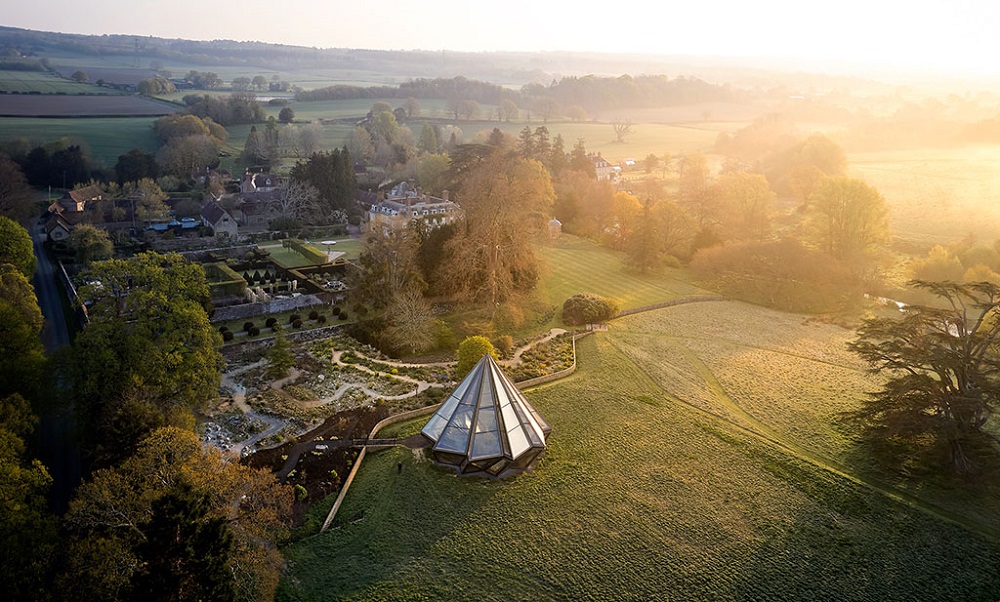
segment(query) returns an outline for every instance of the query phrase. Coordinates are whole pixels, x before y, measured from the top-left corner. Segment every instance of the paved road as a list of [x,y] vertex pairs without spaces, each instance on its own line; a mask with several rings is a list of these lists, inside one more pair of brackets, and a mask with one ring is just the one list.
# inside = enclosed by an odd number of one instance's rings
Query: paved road
[[47,353],[51,354],[60,346],[70,344],[69,329],[62,307],[62,290],[58,283],[57,266],[49,259],[42,246],[45,236],[44,226],[38,225],[33,231],[34,250],[37,261],[37,268],[34,278],[34,283],[37,299],[45,320],[42,333],[43,342]]
[[[53,508],[60,513],[65,511],[72,493],[81,480],[81,453],[74,436],[75,426],[75,409],[67,391],[64,403],[49,404],[49,409],[40,418],[39,433],[41,445],[41,459],[54,479],[50,497]],[[45,238],[44,226],[38,225],[33,230],[34,251],[37,259],[37,268],[33,281],[39,305],[44,317],[42,339],[46,352],[50,355],[60,347],[70,344],[69,329],[62,303],[62,289],[58,282],[57,265],[50,261],[42,245]]]

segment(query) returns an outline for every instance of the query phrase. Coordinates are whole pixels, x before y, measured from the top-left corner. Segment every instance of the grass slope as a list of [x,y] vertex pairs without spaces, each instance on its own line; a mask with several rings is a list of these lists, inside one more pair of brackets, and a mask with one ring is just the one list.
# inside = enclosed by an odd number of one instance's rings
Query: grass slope
[[569,297],[576,293],[589,292],[616,299],[624,310],[670,300],[684,296],[712,294],[689,283],[689,276],[686,271],[677,269],[665,269],[660,272],[646,274],[628,273],[623,270],[625,258],[623,253],[608,249],[584,238],[563,234],[557,239],[536,247],[537,256],[541,259],[545,276],[541,279],[538,294],[539,300],[559,306]]
[[[580,341],[580,370],[569,379],[529,391],[530,398],[554,428],[547,454],[534,471],[502,483],[457,477],[401,449],[370,456],[330,531],[287,547],[289,569],[279,588],[278,600],[512,600],[670,600],[995,600],[1000,594],[1000,545],[902,504],[851,480],[815,466],[725,421],[691,409],[647,374],[646,358],[630,356],[623,342],[640,324]],[[402,475],[394,466],[403,461]]]

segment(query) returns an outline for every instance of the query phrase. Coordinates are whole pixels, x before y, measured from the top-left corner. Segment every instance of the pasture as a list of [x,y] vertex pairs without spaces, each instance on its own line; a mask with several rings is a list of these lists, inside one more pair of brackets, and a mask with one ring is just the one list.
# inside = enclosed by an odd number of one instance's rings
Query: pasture
[[99,87],[95,85],[80,83],[59,77],[49,72],[0,70],[0,93],[9,94],[26,94],[30,93],[41,94],[76,95],[84,94],[113,95],[120,95],[119,91],[111,88]]
[[[503,482],[458,477],[408,450],[398,448],[369,456],[329,532],[301,539],[284,550],[290,566],[279,588],[278,600],[488,599],[581,600],[669,599],[690,600],[995,600],[1000,594],[1000,543],[997,536],[997,498],[964,502],[954,491],[956,509],[974,529],[959,527],[932,503],[914,504],[871,477],[846,474],[823,463],[827,456],[839,454],[849,436],[816,427],[838,409],[850,407],[861,386],[854,361],[844,357],[837,328],[737,303],[705,303],[659,310],[615,321],[609,331],[579,341],[579,371],[567,379],[527,391],[528,397],[554,428],[546,454],[535,470]],[[745,379],[722,372],[723,353],[748,355],[738,366],[756,366]],[[822,389],[813,375],[817,368],[832,370],[844,393]],[[772,366],[758,359],[771,353],[791,375],[775,383]],[[330,502],[317,505],[310,527],[318,526]],[[983,515],[967,517],[975,505]]]
[[52,95],[0,95],[0,117],[46,117],[67,118],[160,116],[175,112],[178,107],[166,103],[137,96],[105,95],[74,96]]
[[928,247],[956,241],[970,234],[988,244],[1000,237],[1000,208],[995,199],[996,191],[1000,186],[1000,146],[969,146],[958,148],[853,153],[848,156],[850,175],[862,178],[880,190],[889,204],[892,229],[898,238]]
[[46,118],[13,117],[15,118],[0,118],[0,140],[10,140],[18,138],[24,138],[36,144],[41,144],[65,138],[77,143],[82,143],[90,152],[92,158],[109,168],[113,167],[120,155],[133,148],[139,148],[146,152],[155,153],[160,145],[153,131],[152,125],[155,118],[149,117]]

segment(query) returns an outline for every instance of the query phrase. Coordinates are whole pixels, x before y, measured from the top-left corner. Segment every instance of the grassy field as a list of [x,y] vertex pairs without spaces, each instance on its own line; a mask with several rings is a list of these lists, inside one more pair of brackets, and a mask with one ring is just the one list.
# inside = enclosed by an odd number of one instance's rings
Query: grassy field
[[16,117],[54,117],[59,118],[82,117],[90,118],[99,117],[161,116],[175,112],[178,108],[167,103],[136,96],[103,96],[99,95],[79,96],[45,95],[0,95],[0,115]]
[[[457,477],[404,449],[370,455],[329,532],[299,541],[286,549],[289,568],[279,590],[278,600],[512,600],[996,600],[1000,594],[1000,543],[894,499],[853,476],[846,477],[783,445],[784,438],[809,446],[815,422],[825,420],[837,404],[850,405],[854,391],[839,402],[831,392],[796,393],[784,387],[811,389],[816,379],[777,384],[758,376],[742,380],[714,370],[722,349],[751,354],[743,363],[757,365],[754,353],[768,349],[801,375],[825,365],[841,376],[857,372],[835,344],[823,342],[836,327],[797,323],[792,317],[769,327],[776,314],[731,302],[696,306],[708,313],[692,325],[685,316],[666,319],[680,307],[638,315],[614,323],[611,330],[579,342],[579,371],[568,379],[528,391],[528,396],[554,428],[546,455],[534,471],[503,482]],[[818,433],[816,457],[843,447],[837,436]],[[996,519],[998,505],[994,497],[981,511]],[[803,433],[789,432],[788,422],[803,425]],[[671,352],[670,345],[688,347],[690,354]],[[715,351],[698,349],[694,341],[703,341]],[[677,383],[677,374],[687,374],[690,383]],[[660,337],[671,341],[647,351]],[[851,392],[858,382],[852,378],[843,387]],[[812,409],[813,396],[827,400]]]
[[543,274],[537,294],[538,299],[544,303],[561,306],[566,299],[576,293],[589,292],[617,300],[623,309],[629,309],[692,295],[712,294],[689,283],[690,275],[684,270],[667,268],[659,272],[643,275],[627,273],[623,270],[624,254],[601,246],[590,240],[562,233],[558,239],[539,246],[536,250],[543,263]]
[[120,95],[119,90],[81,83],[59,77],[49,72],[0,70],[0,92],[22,94],[33,92],[44,94],[61,94],[72,95],[85,94]]
[[124,118],[79,118],[75,119],[19,118],[0,118],[0,140],[8,140],[21,137],[41,143],[67,138],[77,141],[82,141],[94,159],[103,162],[106,167],[113,167],[118,156],[133,148],[139,148],[146,152],[156,153],[158,142],[153,132],[152,125],[154,118],[148,117]]
[[909,151],[891,151],[853,154],[848,157],[851,175],[863,178],[882,192],[890,206],[892,227],[897,237],[926,245],[953,242],[971,233],[983,242],[990,243],[1000,237],[1000,206],[995,201],[995,192],[1000,185],[1000,146],[976,146],[947,149],[921,149]]

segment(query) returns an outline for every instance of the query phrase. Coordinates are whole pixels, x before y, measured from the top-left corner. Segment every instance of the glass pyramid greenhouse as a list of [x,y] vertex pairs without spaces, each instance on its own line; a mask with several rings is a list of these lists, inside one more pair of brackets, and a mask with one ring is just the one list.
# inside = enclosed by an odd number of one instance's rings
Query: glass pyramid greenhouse
[[420,432],[432,442],[432,453],[436,461],[456,467],[460,473],[484,472],[499,477],[509,471],[527,468],[544,450],[551,429],[524,396],[501,370],[491,355],[486,354],[435,413]]

